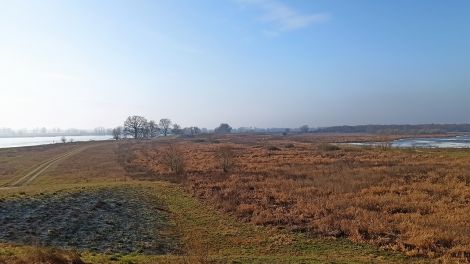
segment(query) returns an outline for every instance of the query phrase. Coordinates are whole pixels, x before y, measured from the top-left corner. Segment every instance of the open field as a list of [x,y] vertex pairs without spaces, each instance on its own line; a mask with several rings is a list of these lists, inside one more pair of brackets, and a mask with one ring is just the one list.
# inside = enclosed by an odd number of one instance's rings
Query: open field
[[33,169],[39,164],[62,154],[75,148],[77,144],[60,144],[58,145],[47,145],[30,147],[20,148],[14,148],[0,149],[0,185],[6,184],[19,177],[21,177]]
[[64,162],[59,163],[54,167],[45,172],[35,183],[41,185],[43,184],[72,183],[78,183],[102,181],[106,182],[115,181],[124,181],[128,175],[125,170],[120,164],[117,158],[117,154],[118,144],[110,143],[97,143],[78,153]]
[[[87,148],[51,166],[27,185],[0,191],[0,243],[0,263],[30,263],[42,257],[61,258],[63,263],[72,263],[76,257],[87,263],[225,263],[234,261],[244,263],[427,263],[442,260],[453,262],[468,262],[470,242],[470,188],[470,152],[466,150],[400,150],[384,148],[338,147],[325,142],[341,142],[390,140],[397,137],[360,135],[356,136],[323,135],[289,136],[251,135],[189,138],[185,139],[159,139],[152,141],[67,144],[45,147],[39,150],[28,148],[0,152],[0,160],[15,170],[4,171],[3,177],[9,182],[35,166],[29,152],[36,156],[37,164],[80,146]],[[170,172],[167,160],[169,144],[184,161],[184,172],[177,174]],[[228,148],[234,157],[225,173],[220,162],[220,149]],[[21,160],[7,158],[13,153],[28,163],[28,168],[21,168]]]
[[[385,248],[400,251],[412,256],[424,256],[432,258],[470,260],[470,152],[466,150],[451,150],[366,148],[328,145],[323,142],[349,142],[363,139],[357,136],[351,137],[319,136],[282,138],[265,136],[249,137],[209,138],[176,142],[186,160],[185,173],[180,179],[188,191],[197,197],[242,220],[265,226],[275,226],[316,236],[347,238],[353,241],[370,243]],[[132,165],[146,169],[156,177],[164,179],[171,176],[163,163],[165,142],[155,142],[153,146],[148,144],[141,148],[133,146],[135,155]],[[224,173],[217,159],[217,152],[222,146],[229,146],[233,151],[233,166],[228,173]]]
[[[257,226],[250,223],[244,223],[209,206],[202,203],[185,192],[179,185],[160,181],[150,182],[141,182],[130,181],[107,184],[93,183],[81,184],[48,186],[49,191],[42,191],[42,195],[48,197],[66,197],[78,192],[83,193],[93,193],[91,197],[99,197],[99,190],[106,190],[121,189],[143,191],[146,195],[153,196],[158,205],[157,216],[163,211],[170,212],[170,218],[163,220],[168,231],[153,238],[160,242],[163,234],[176,246],[162,255],[148,254],[138,251],[126,254],[127,250],[115,252],[97,250],[90,247],[79,251],[64,251],[34,246],[22,246],[9,242],[0,246],[0,263],[29,263],[39,258],[55,258],[70,259],[78,257],[86,263],[256,263],[323,263],[327,262],[344,263],[427,263],[427,260],[410,258],[395,253],[379,250],[372,246],[355,244],[343,239],[334,239],[312,238],[300,233],[295,233],[270,227]],[[3,196],[3,203],[12,199],[38,199],[38,186],[24,187],[23,192],[12,193]],[[39,245],[48,245],[47,240],[42,240],[38,235],[35,242]],[[95,229],[100,227],[101,223],[96,223]],[[65,261],[55,263],[73,263]],[[57,226],[51,223],[50,228]],[[133,236],[131,232],[125,236]],[[156,229],[161,233],[163,229]],[[67,249],[79,248],[75,246]],[[116,246],[121,244],[115,241]],[[108,194],[105,199],[110,199]]]

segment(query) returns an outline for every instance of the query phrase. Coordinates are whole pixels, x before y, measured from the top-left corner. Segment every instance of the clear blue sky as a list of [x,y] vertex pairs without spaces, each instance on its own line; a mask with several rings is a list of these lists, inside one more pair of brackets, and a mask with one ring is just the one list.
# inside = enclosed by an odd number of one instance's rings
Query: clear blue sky
[[113,1],[56,0],[18,1],[0,0],[0,127],[63,127],[92,128],[98,126],[112,127],[120,124],[128,115],[139,114],[151,119],[167,117],[185,126],[195,125],[212,128],[225,121],[233,126],[282,127],[297,127],[304,123],[315,127],[341,124],[440,123],[470,122],[470,1],[397,0],[391,1],[361,0],[353,1],[317,0],[292,1],[280,0],[206,0]]

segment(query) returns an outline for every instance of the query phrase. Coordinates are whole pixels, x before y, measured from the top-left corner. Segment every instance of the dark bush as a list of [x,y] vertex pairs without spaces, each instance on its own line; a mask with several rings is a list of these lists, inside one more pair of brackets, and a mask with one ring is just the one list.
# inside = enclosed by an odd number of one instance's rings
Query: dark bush
[[340,150],[340,147],[337,145],[332,144],[328,143],[320,143],[322,144],[318,145],[318,149],[319,149],[323,151],[335,151]]
[[267,149],[270,151],[280,151],[281,149],[275,146],[269,146]]

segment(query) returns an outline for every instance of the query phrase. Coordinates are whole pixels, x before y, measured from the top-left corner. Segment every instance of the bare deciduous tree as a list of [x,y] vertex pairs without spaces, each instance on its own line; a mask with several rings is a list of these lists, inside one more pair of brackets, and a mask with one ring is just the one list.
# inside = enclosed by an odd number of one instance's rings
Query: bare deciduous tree
[[285,136],[290,132],[290,128],[286,128],[282,134]]
[[151,120],[148,124],[149,134],[150,138],[154,138],[158,136],[160,129],[156,123],[155,121]]
[[140,137],[140,138],[143,137],[144,133],[144,129],[145,129],[147,125],[147,121],[145,117],[139,116],[133,115],[135,116],[129,116],[124,123],[124,133],[128,135],[130,135],[136,139]]
[[308,133],[310,129],[308,125],[302,125],[299,129],[301,133]]
[[113,139],[117,140],[121,139],[122,133],[122,127],[119,126],[117,127],[112,130]]
[[190,134],[193,136],[200,134],[201,132],[200,128],[196,126],[191,127],[189,128],[190,130]]
[[181,135],[183,133],[183,129],[182,131],[181,126],[175,123],[174,125],[173,123],[172,133],[176,135]]
[[142,138],[146,139],[150,138],[150,130],[148,122],[147,122],[142,129],[140,134],[139,137]]
[[233,128],[229,125],[225,123],[223,123],[218,126],[220,127],[215,128],[214,131],[215,133],[222,134],[230,133],[232,129]]
[[168,133],[171,125],[172,124],[170,119],[164,118],[160,120],[159,125],[164,136],[167,136]]
[[199,127],[193,126],[191,127],[187,127],[183,129],[183,131],[184,135],[189,136],[195,136],[201,133],[201,129],[197,128]]

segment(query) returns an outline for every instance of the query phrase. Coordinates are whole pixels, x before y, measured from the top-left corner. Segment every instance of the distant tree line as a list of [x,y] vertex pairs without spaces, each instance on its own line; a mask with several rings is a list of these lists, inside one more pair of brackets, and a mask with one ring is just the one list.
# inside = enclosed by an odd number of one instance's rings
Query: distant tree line
[[456,132],[470,132],[470,124],[423,124],[419,125],[369,125],[347,126],[336,126],[316,129],[315,132],[326,133],[356,133],[379,134],[440,134]]
[[[303,125],[295,129],[283,128],[285,129],[262,129],[245,128],[233,129],[228,123],[222,123],[212,131],[216,134],[241,133],[254,133],[258,132],[277,133],[281,133],[285,135],[292,133],[353,133],[376,134],[440,134],[462,132],[470,132],[470,124],[431,124],[409,125],[368,125],[346,126],[336,126],[312,129],[307,125]],[[161,136],[165,137],[169,135],[180,136],[196,136],[202,133],[208,133],[207,129],[201,129],[196,126],[182,128],[179,124],[171,122],[171,119],[163,118],[157,122],[153,120],[148,120],[142,116],[135,115],[127,117],[122,126],[117,127],[112,130],[113,139],[129,138],[140,139],[149,139]]]
[[[158,123],[153,120],[147,120],[144,116],[133,115],[135,116],[130,116],[124,121],[123,126],[116,127],[112,131],[113,138],[117,140],[124,138],[147,139],[155,138],[159,136],[178,135],[195,136],[202,133],[202,129],[196,126],[181,128],[181,126],[167,118],[162,118]],[[222,134],[225,133],[230,133],[232,129],[229,124],[223,123],[213,131],[216,133]]]

